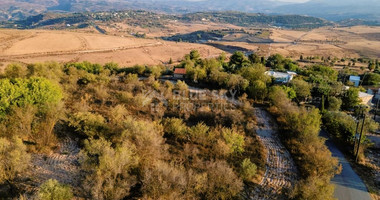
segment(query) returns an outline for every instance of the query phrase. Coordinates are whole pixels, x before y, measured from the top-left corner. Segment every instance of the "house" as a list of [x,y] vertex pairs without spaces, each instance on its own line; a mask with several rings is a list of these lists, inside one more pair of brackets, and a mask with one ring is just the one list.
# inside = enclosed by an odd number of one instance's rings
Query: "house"
[[361,101],[361,104],[370,106],[373,104],[371,103],[374,96],[374,95],[362,92],[359,92],[359,97]]
[[349,79],[349,81],[353,83],[355,87],[358,87],[360,84],[360,76],[350,76]]
[[289,72],[284,73],[284,72],[266,71],[268,72],[265,72],[265,74],[274,78],[276,83],[287,83],[291,81],[292,79],[293,81],[294,76],[298,75],[296,74],[298,73],[287,71]]
[[186,74],[186,69],[184,68],[175,68],[173,78],[178,79],[183,79]]

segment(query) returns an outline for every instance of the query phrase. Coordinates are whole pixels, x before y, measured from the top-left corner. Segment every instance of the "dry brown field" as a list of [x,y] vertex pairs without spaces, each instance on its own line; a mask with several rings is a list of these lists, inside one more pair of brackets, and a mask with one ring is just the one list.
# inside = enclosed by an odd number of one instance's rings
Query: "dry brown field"
[[[223,51],[207,45],[188,43],[170,42],[154,38],[181,33],[188,33],[200,30],[210,30],[230,28],[237,29],[242,28],[237,26],[211,23],[203,23],[187,24],[174,22],[165,28],[155,28],[147,29],[119,24],[102,27],[107,30],[107,35],[101,34],[93,29],[71,30],[18,30],[0,29],[0,67],[12,62],[31,63],[35,62],[54,61],[62,62],[83,61],[97,62],[102,64],[113,61],[122,66],[131,66],[137,64],[155,65],[168,62],[171,58],[175,61],[181,60],[183,56],[193,49],[199,50],[203,57],[216,57]],[[277,53],[296,59],[301,55],[308,56],[347,58],[369,57],[380,58],[380,27],[355,26],[342,28],[326,27],[305,31],[274,29],[269,29],[270,37],[275,43],[268,44],[237,42],[217,42],[224,45],[240,47],[256,52],[263,56],[267,56]],[[148,38],[136,38],[130,35],[137,32],[146,33]]]
[[102,64],[113,61],[123,66],[131,66],[137,64],[141,64],[154,65],[168,62],[171,57],[174,61],[182,59],[184,55],[195,49],[199,50],[203,57],[211,57],[218,56],[222,51],[210,46],[197,44],[169,42],[156,39],[145,39],[130,37],[113,36],[94,33],[87,33],[71,31],[35,30],[0,30],[0,67],[12,62],[31,63],[35,62],[54,61],[62,62],[79,61],[87,61],[100,63]]
[[357,26],[355,27],[336,28],[330,27],[326,27],[315,29],[308,31],[282,30],[274,29],[270,37],[273,40],[281,44],[271,44],[271,53],[281,53],[287,56],[293,57],[297,57],[302,54],[306,56],[329,56],[341,58],[346,57],[361,57],[380,58],[380,27],[375,27]]

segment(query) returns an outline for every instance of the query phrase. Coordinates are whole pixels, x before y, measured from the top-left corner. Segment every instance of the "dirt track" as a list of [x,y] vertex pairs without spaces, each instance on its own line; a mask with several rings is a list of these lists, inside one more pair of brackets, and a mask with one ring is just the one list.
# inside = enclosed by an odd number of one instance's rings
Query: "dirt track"
[[260,183],[258,188],[250,194],[250,199],[263,199],[261,200],[269,199],[286,199],[282,192],[291,188],[297,178],[297,170],[295,165],[292,159],[290,154],[282,144],[279,139],[278,134],[276,130],[277,126],[275,122],[267,112],[261,108],[255,108],[255,113],[259,127],[257,133],[264,146],[266,147],[267,153],[267,159],[266,170],[264,175]]

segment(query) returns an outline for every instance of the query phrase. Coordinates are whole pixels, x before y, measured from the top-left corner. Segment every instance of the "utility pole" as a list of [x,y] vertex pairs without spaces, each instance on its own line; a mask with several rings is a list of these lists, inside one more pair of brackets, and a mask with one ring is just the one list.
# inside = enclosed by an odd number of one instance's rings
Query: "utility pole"
[[374,120],[376,123],[376,117],[378,110],[378,108],[380,97],[379,95],[377,95],[378,97],[376,107],[375,109]]
[[366,115],[364,113],[364,108],[363,111],[363,120],[360,134],[359,138],[358,145],[356,153],[356,159],[355,157],[356,162],[358,161],[358,157],[360,146],[362,136],[365,122]]
[[353,153],[355,154],[356,147],[357,135],[359,134],[358,131],[360,120],[360,110],[357,116],[357,124],[354,137],[354,144]]

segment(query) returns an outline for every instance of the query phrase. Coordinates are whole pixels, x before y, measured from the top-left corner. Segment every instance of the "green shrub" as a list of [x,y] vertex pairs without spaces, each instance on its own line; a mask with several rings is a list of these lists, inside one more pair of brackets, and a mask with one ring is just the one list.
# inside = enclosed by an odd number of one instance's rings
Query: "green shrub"
[[138,162],[138,157],[135,156],[135,145],[125,142],[115,148],[112,147],[110,142],[102,138],[97,140],[93,139],[85,140],[84,144],[85,146],[80,155],[80,161],[83,168],[88,174],[83,182],[83,186],[86,191],[91,194],[93,199],[118,200],[122,199],[129,194],[130,187],[136,183],[136,177],[131,174],[132,168],[136,166]]
[[89,137],[98,136],[103,136],[103,134],[107,128],[105,120],[103,116],[96,114],[95,114],[88,112],[78,112],[80,113],[75,113],[69,120],[69,124],[72,128],[73,126],[77,132],[84,135]]
[[43,200],[69,200],[73,198],[73,195],[70,186],[64,185],[59,183],[57,180],[49,179],[49,180],[42,184],[38,192],[38,199]]
[[47,104],[56,104],[62,99],[63,95],[60,87],[56,84],[54,84],[48,80],[43,78],[37,78],[23,79],[17,78],[12,80],[8,79],[0,79],[0,115],[4,115],[8,110],[10,106],[15,105],[20,106],[31,105],[35,105],[40,108]]
[[27,68],[19,64],[11,64],[7,66],[4,71],[6,73],[4,73],[6,78],[22,78],[26,76],[27,72]]
[[0,137],[0,158],[1,162],[0,167],[0,184],[6,181],[10,182],[20,173],[24,172],[28,165],[30,159],[30,155],[26,151],[26,147],[23,143],[21,139],[14,137],[10,139]]
[[224,139],[226,143],[230,148],[231,149],[231,153],[236,153],[238,154],[244,152],[244,143],[245,145],[244,137],[242,134],[234,130],[227,128],[223,128],[221,131],[222,136]]
[[181,139],[183,140],[188,138],[188,128],[184,123],[182,119],[174,118],[169,118],[164,121],[164,131],[168,134],[175,137],[176,138]]
[[241,177],[246,181],[251,181],[254,177],[256,175],[257,169],[257,167],[254,163],[253,164],[249,158],[245,158],[247,159],[244,159],[241,165]]

